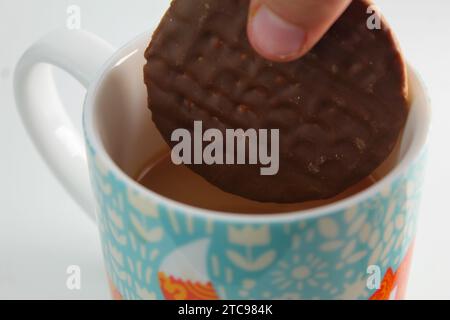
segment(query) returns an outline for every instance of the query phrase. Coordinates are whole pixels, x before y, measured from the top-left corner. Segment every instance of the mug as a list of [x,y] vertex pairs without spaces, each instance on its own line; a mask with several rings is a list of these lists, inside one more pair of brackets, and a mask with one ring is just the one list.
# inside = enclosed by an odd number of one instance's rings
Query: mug
[[[168,149],[151,120],[143,77],[144,51],[151,38],[151,32],[144,33],[119,50],[115,50],[104,41],[87,32],[62,30],[51,33],[32,46],[20,60],[15,73],[15,92],[18,108],[31,137],[42,155],[61,182],[87,212],[96,217],[108,276],[114,299],[197,299],[399,299],[404,297],[413,249],[426,154],[427,137],[430,125],[430,104],[423,84],[414,70],[409,67],[409,81],[411,109],[395,167],[382,179],[369,188],[355,195],[326,206],[297,212],[277,214],[235,214],[205,210],[174,201],[144,188],[132,179],[144,164]],[[51,73],[51,66],[62,68],[83,84],[87,90],[83,113],[84,142],[70,121],[59,99]]]

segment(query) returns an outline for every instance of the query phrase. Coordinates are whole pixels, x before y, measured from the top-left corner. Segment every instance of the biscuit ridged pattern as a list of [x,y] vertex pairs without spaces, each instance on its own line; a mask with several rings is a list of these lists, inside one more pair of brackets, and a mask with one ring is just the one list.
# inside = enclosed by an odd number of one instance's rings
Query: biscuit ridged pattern
[[217,0],[175,0],[158,28],[146,53],[145,77],[154,121],[168,143],[172,132],[179,127],[193,130],[193,121],[201,120],[205,129],[247,128],[280,129],[280,170],[277,176],[261,176],[257,166],[190,166],[193,170],[226,191],[257,200],[275,202],[295,202],[325,198],[335,195],[369,175],[391,152],[405,123],[407,112],[404,63],[390,31],[384,22],[382,30],[367,30],[367,3],[356,0],[315,48],[302,59],[289,63],[270,62],[257,55],[248,42],[246,30],[248,0],[221,1]]

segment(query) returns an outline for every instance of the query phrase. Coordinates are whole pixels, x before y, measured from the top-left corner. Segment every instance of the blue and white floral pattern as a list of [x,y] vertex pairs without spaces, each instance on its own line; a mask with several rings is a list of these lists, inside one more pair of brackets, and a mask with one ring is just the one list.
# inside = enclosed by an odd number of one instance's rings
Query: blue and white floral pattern
[[166,297],[161,287],[159,275],[163,274],[193,283],[211,283],[218,297],[222,299],[368,299],[374,292],[367,288],[367,269],[370,264],[380,266],[383,275],[389,268],[397,269],[414,239],[425,159],[424,155],[406,172],[396,180],[385,190],[365,200],[356,206],[313,219],[300,219],[296,222],[285,223],[256,223],[226,222],[211,216],[188,215],[162,203],[153,203],[143,194],[127,185],[103,164],[90,146],[88,150],[94,190],[99,204],[97,212],[103,250],[108,274],[113,284],[124,299],[162,299]]

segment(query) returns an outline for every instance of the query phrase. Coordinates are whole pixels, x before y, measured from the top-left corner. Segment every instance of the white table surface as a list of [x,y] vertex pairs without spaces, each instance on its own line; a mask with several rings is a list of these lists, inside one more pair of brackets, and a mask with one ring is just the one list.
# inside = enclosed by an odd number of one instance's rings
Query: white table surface
[[[168,0],[74,0],[70,1],[52,0],[0,0],[0,217],[0,299],[109,299],[109,295],[96,227],[84,216],[80,209],[58,183],[36,152],[25,133],[16,111],[12,91],[12,74],[18,58],[29,45],[47,32],[66,25],[67,7],[74,4],[81,8],[82,27],[103,37],[116,46],[120,46],[138,34],[154,25],[166,8]],[[391,23],[399,38],[407,59],[419,70],[428,86],[434,107],[434,120],[429,161],[429,166],[408,296],[413,299],[450,299],[450,212],[449,207],[450,189],[447,185],[450,181],[450,107],[448,102],[450,89],[450,28],[448,20],[450,0],[413,1],[409,0],[378,0],[378,4]],[[61,85],[61,94],[74,118],[79,120],[84,91],[77,83],[61,73],[56,73]],[[80,265],[82,273],[82,286],[80,291],[69,291],[66,286],[66,270],[69,265]]]

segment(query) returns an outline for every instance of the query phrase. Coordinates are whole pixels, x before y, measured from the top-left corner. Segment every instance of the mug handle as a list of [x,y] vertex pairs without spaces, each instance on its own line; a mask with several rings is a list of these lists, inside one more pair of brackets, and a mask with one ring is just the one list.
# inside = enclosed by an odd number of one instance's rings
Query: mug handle
[[17,65],[14,75],[14,88],[17,107],[26,128],[37,149],[48,165],[51,170],[66,189],[95,222],[95,204],[88,174],[88,169],[85,148],[81,133],[74,126],[60,100],[51,71],[51,66],[55,66],[64,70],[76,79],[87,89],[95,77],[98,70],[115,51],[111,45],[94,35],[82,30],[56,30],[45,36],[30,47],[24,54]]

